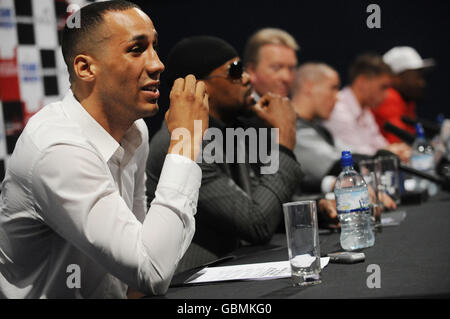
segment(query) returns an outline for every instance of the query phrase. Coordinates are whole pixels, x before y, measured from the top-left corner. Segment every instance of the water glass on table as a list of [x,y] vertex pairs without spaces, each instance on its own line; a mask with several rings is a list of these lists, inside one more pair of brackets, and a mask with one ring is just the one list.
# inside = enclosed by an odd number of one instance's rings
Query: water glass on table
[[292,281],[294,286],[305,286],[321,283],[320,276],[321,267],[320,260],[320,252],[317,215],[316,201],[307,201],[300,201],[283,204],[283,209],[285,220],[287,243],[292,276]]
[[379,187],[379,192],[384,192],[391,197],[396,205],[400,204],[400,193],[399,182],[400,182],[398,157],[394,156],[381,156],[376,159],[379,163],[378,179]]
[[379,180],[380,172],[380,164],[377,160],[369,159],[360,161],[358,165],[359,165],[360,173],[369,187],[369,192],[372,227],[375,231],[381,227],[381,216],[383,208],[383,205],[380,199],[380,192],[381,192]]

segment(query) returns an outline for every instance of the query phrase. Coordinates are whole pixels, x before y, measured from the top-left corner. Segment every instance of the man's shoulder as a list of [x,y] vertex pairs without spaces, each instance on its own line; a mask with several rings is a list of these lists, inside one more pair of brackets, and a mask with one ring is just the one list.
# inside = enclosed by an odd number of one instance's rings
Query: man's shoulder
[[47,105],[34,115],[28,122],[23,132],[24,137],[33,143],[38,150],[42,151],[51,146],[60,143],[68,144],[89,145],[79,125],[67,117],[63,110],[61,101]]
[[140,132],[142,134],[148,136],[148,129],[147,125],[143,119],[139,119],[135,121],[135,124],[137,128]]

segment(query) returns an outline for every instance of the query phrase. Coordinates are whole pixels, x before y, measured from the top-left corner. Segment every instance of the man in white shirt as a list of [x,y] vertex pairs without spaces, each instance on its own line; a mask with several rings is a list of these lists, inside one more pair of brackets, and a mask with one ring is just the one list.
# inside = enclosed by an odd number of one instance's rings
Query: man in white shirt
[[369,53],[358,56],[350,68],[349,75],[350,85],[339,92],[338,100],[328,120],[324,122],[324,126],[332,133],[333,137],[352,152],[369,155],[374,155],[379,149],[386,149],[394,153],[399,156],[401,160],[408,161],[410,154],[410,148],[404,143],[389,144],[382,135],[376,122],[371,110],[384,101],[387,91],[391,84],[391,70],[388,65],[384,63],[381,56]]
[[[330,66],[324,63],[310,62],[304,64],[297,69],[295,84],[293,90],[292,105],[297,115],[296,132],[296,144],[293,152],[302,166],[304,174],[302,181],[302,188],[314,192],[331,192],[337,177],[341,170],[340,157],[344,146],[337,144],[330,132],[322,125],[322,121],[328,119],[336,103],[340,84],[339,74]],[[395,203],[388,195],[382,194],[380,199],[386,209],[396,209]],[[370,156],[354,153],[352,155],[356,163]]]
[[[92,4],[80,9],[81,27],[71,29],[66,25],[63,38],[63,54],[70,74],[71,90],[62,101],[47,105],[29,121],[17,143],[6,172],[0,204],[0,298],[125,298],[128,287],[150,295],[165,293],[179,261],[190,244],[195,229],[194,220],[202,172],[194,160],[208,122],[208,99],[203,82],[199,82],[191,75],[176,80],[171,92],[170,107],[166,120],[170,132],[179,127],[188,129],[194,138],[171,142],[151,208],[146,212],[145,179],[145,166],[148,153],[148,132],[142,117],[154,115],[158,110],[159,78],[164,68],[155,50],[157,34],[150,18],[135,5],[124,1],[111,1]],[[172,153],[174,148],[179,149],[180,144],[191,149],[190,158]],[[202,120],[203,131],[199,134],[193,134],[194,120]]]

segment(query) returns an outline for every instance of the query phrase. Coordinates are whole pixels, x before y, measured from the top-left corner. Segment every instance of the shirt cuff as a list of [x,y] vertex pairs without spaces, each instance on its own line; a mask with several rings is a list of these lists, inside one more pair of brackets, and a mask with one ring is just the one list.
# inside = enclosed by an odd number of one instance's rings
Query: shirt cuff
[[198,198],[198,192],[201,185],[202,172],[197,163],[184,156],[175,154],[168,154],[166,156],[159,180],[158,187],[169,187],[185,195],[190,198],[196,194]]
[[321,186],[321,191],[324,193],[328,193],[333,191],[334,185],[336,181],[336,177],[331,175],[327,175],[322,179]]

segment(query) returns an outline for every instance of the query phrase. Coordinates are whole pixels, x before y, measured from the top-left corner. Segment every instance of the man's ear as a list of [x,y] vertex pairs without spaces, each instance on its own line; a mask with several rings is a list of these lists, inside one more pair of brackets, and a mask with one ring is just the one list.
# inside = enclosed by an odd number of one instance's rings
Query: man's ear
[[353,84],[357,86],[358,87],[365,87],[366,84],[368,79],[368,76],[364,74],[359,74],[354,80]]
[[85,81],[90,82],[95,80],[96,74],[96,66],[94,62],[94,60],[91,56],[82,54],[80,54],[75,57],[73,66],[74,68],[74,72],[77,78],[83,81]]
[[302,85],[302,90],[309,96],[313,95],[313,89],[315,86],[313,82],[308,80],[305,80]]

